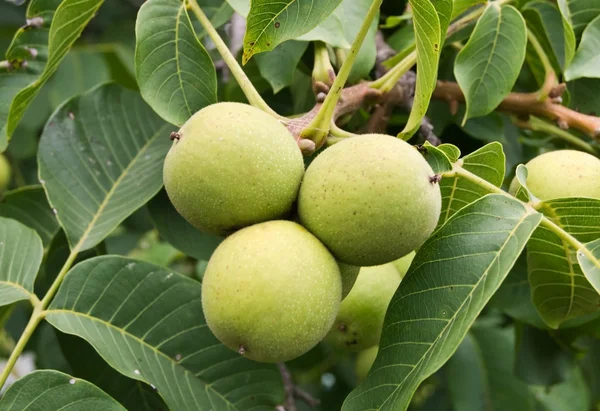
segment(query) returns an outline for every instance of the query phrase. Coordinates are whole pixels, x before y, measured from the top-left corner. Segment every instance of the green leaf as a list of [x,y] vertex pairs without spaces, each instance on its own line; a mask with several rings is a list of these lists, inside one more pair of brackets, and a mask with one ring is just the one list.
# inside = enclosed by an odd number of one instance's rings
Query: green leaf
[[175,247],[187,255],[200,260],[208,260],[216,248],[224,238],[203,232],[190,225],[175,209],[171,203],[165,191],[163,190],[149,202],[148,207],[150,214],[155,226],[162,237]]
[[81,338],[59,332],[50,326],[50,330],[56,334],[57,343],[72,371],[72,375],[90,382],[97,386],[123,405],[129,411],[154,411],[167,409],[159,394],[148,385],[142,382],[125,377],[117,371],[110,367],[94,349],[91,345]]
[[[462,168],[490,182],[498,187],[502,185],[505,172],[505,157],[500,143],[491,143],[466,156],[462,160]],[[455,213],[460,209],[488,193],[487,191],[476,184],[456,176],[449,177],[445,176],[441,180],[440,185],[442,196],[442,209],[439,224],[442,225]]]
[[591,79],[583,78],[568,83],[568,91],[570,95],[570,99],[569,106],[577,111],[587,114],[599,116],[600,114],[600,93],[595,92],[600,88],[600,79],[595,78]]
[[284,41],[296,38],[308,32],[314,28],[326,18],[338,7],[342,0],[291,0],[287,2],[278,2],[271,0],[252,0],[247,19],[247,28],[244,40],[244,48],[242,60],[244,64],[255,54],[271,50]]
[[534,229],[540,223],[541,215],[532,211],[519,201],[506,196],[493,194],[484,197],[457,212],[448,222],[432,235],[418,251],[409,271],[391,301],[385,318],[378,356],[366,380],[351,393],[344,404],[343,410],[406,410],[413,394],[420,383],[443,365],[455,351],[473,322],[509,272]]
[[69,272],[47,312],[47,320],[62,332],[77,335],[90,343],[111,366],[127,377],[154,385],[171,410],[180,411],[206,409],[246,410],[251,409],[272,410],[284,397],[279,373],[273,365],[255,363],[221,345],[207,327],[202,313],[201,286],[199,282],[151,264],[114,256],[106,256],[87,260],[77,265]]
[[[18,30],[11,45],[6,53],[6,60],[15,66],[14,70],[0,69],[0,123],[2,127],[0,134],[0,151],[4,151],[11,137],[28,106],[45,83],[57,69],[60,63],[79,36],[87,24],[94,16],[103,2],[102,0],[31,0],[27,10],[27,19],[41,19],[41,27],[23,27]],[[32,54],[31,48],[36,49]],[[26,66],[22,63],[27,60]]]
[[168,136],[173,127],[160,119],[143,101],[138,94],[113,84],[109,84],[95,89],[64,104],[50,118],[40,140],[38,159],[40,180],[46,191],[50,203],[56,212],[58,220],[65,231],[72,249],[85,250],[93,247],[99,243],[128,216],[154,196],[162,186],[162,163],[171,144]]
[[422,149],[420,149],[428,163],[436,174],[440,174],[452,170],[452,164],[446,153],[442,150],[432,145],[426,141]]
[[[552,55],[556,60],[558,65],[563,72],[568,67],[572,60],[575,53],[575,35],[571,26],[554,4],[538,0],[526,4],[523,8],[523,15],[531,25],[536,37],[552,51]],[[555,29],[562,26],[562,31]]]
[[476,323],[448,363],[448,378],[454,409],[464,411],[501,410],[534,411],[534,397],[527,384],[513,376],[512,361],[514,354],[514,332],[512,328],[503,328],[486,325],[480,325]]
[[293,81],[293,77],[297,66],[309,43],[297,41],[289,41],[279,45],[272,51],[267,53],[263,53],[256,56],[256,62],[261,74],[270,84],[275,94],[282,90],[282,89],[291,85]]
[[436,85],[440,53],[452,10],[452,0],[435,1],[435,5],[429,0],[409,0],[413,14],[413,20],[416,44],[417,66],[417,77],[414,101],[407,124],[397,137],[407,140],[418,130],[422,119],[426,114],[433,91]]
[[537,328],[522,324],[517,327],[517,340],[514,367],[515,376],[530,385],[549,386],[560,383],[568,379],[575,366],[575,357],[573,353],[554,340],[547,330],[541,330]]
[[[528,243],[528,262],[529,280],[532,290],[532,299],[544,321],[553,329],[569,319],[597,311],[600,303],[600,296],[588,281],[577,261],[576,251],[565,241],[544,225],[540,225]],[[540,203],[538,209],[559,227],[582,242],[591,241],[600,237],[600,216],[597,211],[600,207],[600,200],[583,198],[553,199]]]
[[460,157],[461,153],[459,148],[452,144],[444,143],[437,146],[437,149],[443,151],[446,155],[450,161],[451,163],[455,163]]
[[516,81],[525,57],[527,39],[525,22],[518,10],[511,6],[500,6],[492,2],[488,6],[476,25],[471,37],[463,49],[457,54],[454,70],[455,77],[465,96],[467,107],[463,123],[470,118],[486,115],[495,109],[506,95],[510,92]]
[[54,370],[37,370],[20,379],[11,386],[0,400],[0,408],[4,411],[18,411],[29,410],[34,411],[51,410],[91,410],[114,411],[127,411],[119,403],[97,387],[88,382]]
[[558,5],[561,12],[567,21],[572,25],[575,34],[578,38],[584,30],[586,26],[600,14],[600,4],[595,0],[557,0]]
[[179,126],[200,109],[217,101],[217,83],[215,67],[208,53],[196,35],[184,3],[180,0],[148,0],[140,9],[136,23],[136,47],[135,58],[136,76],[143,98],[163,119]]
[[[577,253],[577,259],[584,274],[587,279],[598,293],[600,293],[600,238],[584,245],[585,250],[580,249]],[[597,231],[596,234],[600,234]]]
[[34,230],[14,220],[0,217],[0,307],[19,301],[28,300],[34,301],[38,299],[33,292],[33,285],[43,257],[43,248],[41,239]]
[[25,186],[5,193],[3,197],[0,201],[0,216],[16,220],[29,227],[34,229],[41,238],[44,247],[47,247],[54,236],[58,231],[60,227],[49,205],[44,191],[41,186]]
[[584,31],[579,46],[571,64],[565,72],[565,78],[568,81],[583,77],[592,78],[600,78],[600,53],[598,53],[600,46],[600,14],[595,19],[591,21]]

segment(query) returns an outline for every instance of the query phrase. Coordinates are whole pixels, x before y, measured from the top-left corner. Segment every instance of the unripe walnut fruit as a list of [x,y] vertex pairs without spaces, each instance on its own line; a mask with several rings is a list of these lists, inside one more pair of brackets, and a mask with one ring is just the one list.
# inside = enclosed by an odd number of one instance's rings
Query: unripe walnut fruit
[[[585,197],[600,198],[600,159],[587,153],[574,150],[558,150],[539,155],[526,164],[528,173],[527,186],[531,193],[541,200],[548,200],[556,198],[573,197]],[[508,191],[514,195],[521,185],[515,176]]]
[[393,261],[420,247],[436,227],[441,208],[441,192],[435,173],[417,149],[395,137],[374,134],[349,138],[326,149],[312,161],[305,174],[298,200],[298,213],[302,224],[325,244],[339,261],[358,266],[373,266]]
[[9,163],[5,156],[0,154],[0,193],[7,189],[11,179],[11,168]]
[[167,193],[176,210],[193,225],[202,230],[217,234],[228,234],[243,227],[284,216],[290,211],[296,199],[304,169],[303,157],[294,139],[285,126],[272,116],[254,107],[238,103],[218,103],[209,106],[194,114],[174,136],[174,143],[165,160],[164,167],[164,182]]
[[207,324],[216,337],[228,347],[253,360],[263,362],[282,362],[298,357],[313,348],[328,332],[338,311],[341,297],[341,278],[337,262],[321,242],[301,226],[290,221],[270,221],[242,229],[225,239],[218,247],[210,259],[203,278],[202,291],[202,303]]

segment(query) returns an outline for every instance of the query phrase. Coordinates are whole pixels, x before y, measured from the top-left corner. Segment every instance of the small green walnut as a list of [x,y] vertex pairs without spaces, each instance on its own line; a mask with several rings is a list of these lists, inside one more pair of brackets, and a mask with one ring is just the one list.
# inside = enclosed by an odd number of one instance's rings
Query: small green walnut
[[4,191],[8,188],[11,178],[11,174],[12,174],[10,165],[8,161],[5,156],[0,154],[0,192]]
[[217,103],[198,111],[173,136],[174,142],[164,162],[164,182],[167,193],[176,210],[193,225],[204,231],[217,234],[228,234],[240,228],[261,222],[280,218],[290,212],[297,196],[304,170],[303,156],[292,135],[282,123],[267,113],[248,105],[237,103]]
[[[545,153],[534,158],[526,164],[528,173],[527,186],[534,195],[541,200],[548,200],[556,198],[575,197],[585,197],[600,198],[600,159],[587,153],[573,150],[559,150]],[[520,187],[519,182],[515,176],[508,191],[514,195]]]
[[395,137],[374,134],[349,138],[328,148],[315,158],[307,170],[299,193],[298,212],[302,224],[325,244],[339,261],[356,266],[368,266],[379,265],[393,261],[420,247],[436,227],[441,208],[441,191],[435,173],[417,149]]
[[355,352],[363,350],[379,343],[386,311],[392,297],[401,282],[401,276],[391,263],[379,266],[361,268],[359,275],[354,286],[348,295],[342,302],[334,323],[326,338],[327,342],[336,348]]
[[300,225],[287,221],[270,221],[242,229],[225,239],[218,247],[209,261],[203,278],[202,302],[207,324],[216,337],[228,347],[253,360],[263,362],[283,362],[298,357],[313,348],[327,333],[332,325],[339,308],[342,288],[340,272],[336,260],[319,240]]

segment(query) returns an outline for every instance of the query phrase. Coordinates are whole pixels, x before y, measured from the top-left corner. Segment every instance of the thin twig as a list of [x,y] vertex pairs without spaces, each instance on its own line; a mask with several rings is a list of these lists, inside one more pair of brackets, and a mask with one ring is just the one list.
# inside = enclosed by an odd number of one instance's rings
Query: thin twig
[[283,381],[285,395],[284,406],[285,411],[296,411],[295,398],[294,386],[291,374],[287,368],[284,363],[278,363],[278,367]]
[[297,411],[295,400],[297,398],[303,401],[312,408],[320,404],[320,400],[313,397],[308,393],[296,386],[293,381],[292,376],[290,372],[284,363],[278,363],[278,367],[283,381],[285,396],[284,405],[278,405],[276,408],[277,411]]

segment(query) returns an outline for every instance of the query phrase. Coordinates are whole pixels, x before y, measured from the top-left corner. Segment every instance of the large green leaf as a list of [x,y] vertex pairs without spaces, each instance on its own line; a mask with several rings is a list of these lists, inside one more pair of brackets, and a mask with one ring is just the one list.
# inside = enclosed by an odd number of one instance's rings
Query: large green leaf
[[32,0],[28,6],[27,17],[32,23],[18,30],[12,43],[6,53],[6,58],[15,68],[11,70],[7,69],[0,69],[0,122],[1,126],[0,137],[0,151],[4,151],[10,138],[29,105],[44,84],[56,70],[60,63],[83,30],[102,4],[103,0]]
[[329,16],[339,5],[343,0],[291,0],[287,2],[279,2],[271,0],[253,0],[247,18],[247,27],[244,42],[243,62],[244,64],[255,54],[266,51],[272,50],[281,43],[287,40],[296,38],[310,31]]
[[162,190],[149,202],[148,207],[150,214],[155,226],[162,237],[178,249],[187,255],[202,260],[208,260],[213,252],[223,239],[222,237],[206,233],[199,230],[191,225],[176,211],[164,190]]
[[[576,250],[569,246],[567,242],[544,225],[540,225],[528,243],[528,269],[533,301],[542,317],[548,326],[556,328],[562,323],[573,318],[597,311],[600,304],[600,296],[585,277],[577,261]],[[579,198],[549,200],[542,203],[539,210],[555,224],[582,242],[592,241],[600,237],[600,200]]]
[[208,53],[196,35],[184,3],[180,0],[149,0],[140,9],[136,23],[136,53],[135,58],[136,76],[143,98],[162,118],[176,125],[181,125],[198,110],[217,101],[217,83],[215,67]]
[[[537,0],[526,4],[523,10],[523,14],[532,27],[538,39],[550,49],[546,51],[552,51],[551,56],[554,56],[561,71],[564,71],[571,62],[575,53],[575,35],[571,26],[553,4],[541,0]],[[562,31],[556,29],[556,27],[562,27]]]
[[565,77],[568,81],[583,77],[592,78],[600,78],[600,53],[597,52],[600,48],[600,14],[595,19],[591,21],[584,31],[579,46],[571,64],[565,72]]
[[115,256],[106,256],[87,260],[74,267],[66,277],[46,315],[48,321],[63,332],[77,335],[89,342],[111,366],[126,376],[154,386],[171,409],[179,411],[207,409],[249,410],[272,410],[283,398],[282,384],[278,371],[273,365],[255,363],[224,347],[211,333],[202,314],[200,283],[155,265]]
[[430,237],[417,253],[411,267],[389,305],[385,320],[377,358],[366,380],[351,393],[344,404],[343,410],[405,410],[419,384],[443,365],[455,351],[473,322],[503,281],[541,219],[541,215],[517,200],[503,195],[492,194],[486,196],[463,208]]
[[406,141],[417,131],[423,118],[426,114],[433,91],[436,85],[440,54],[452,10],[452,0],[435,1],[435,5],[429,0],[410,0],[413,14],[413,20],[416,43],[417,63],[417,77],[414,101],[407,124],[398,136]]
[[58,231],[60,227],[49,205],[44,191],[41,186],[26,186],[5,193],[3,197],[0,201],[0,216],[14,219],[35,230],[41,238],[45,247],[47,247],[54,236]]
[[581,35],[587,25],[600,14],[600,3],[596,0],[557,0],[558,5],[562,13],[572,26],[574,31],[577,36]]
[[97,88],[64,104],[52,115],[45,128],[41,138],[38,155],[40,179],[60,223],[67,235],[71,247],[82,251],[93,247],[103,240],[117,225],[156,194],[162,186],[162,162],[170,146],[169,131],[173,130],[173,126],[165,123],[145,104],[138,94],[113,84],[109,84]]
[[[500,143],[490,143],[474,152],[462,158],[462,168],[490,182],[499,188],[504,180],[505,170],[505,157]],[[442,209],[439,224],[443,224],[455,213],[461,208],[488,193],[485,189],[474,183],[466,180],[456,175],[451,177],[444,176],[441,181],[440,185],[442,196]]]
[[512,360],[514,356],[515,337],[512,327],[503,328],[487,325],[481,325],[476,323],[463,341],[454,355],[448,363],[448,377],[451,396],[455,410],[466,411],[500,410],[523,411],[535,411],[533,394],[526,383],[516,378],[513,373]]
[[512,6],[500,6],[493,1],[488,6],[476,25],[470,39],[457,56],[454,68],[454,73],[458,83],[464,94],[467,106],[463,122],[470,118],[485,115],[494,110],[511,90],[516,81],[525,57],[527,38],[525,21],[519,12]]
[[0,408],[4,411],[37,411],[62,410],[75,411],[79,410],[94,411],[127,411],[119,403],[97,387],[88,382],[54,370],[39,370],[31,373],[14,383],[0,399]]
[[41,239],[34,230],[14,220],[0,217],[0,307],[22,300],[30,300],[34,301],[37,299],[33,291],[33,285],[43,257],[43,248]]

